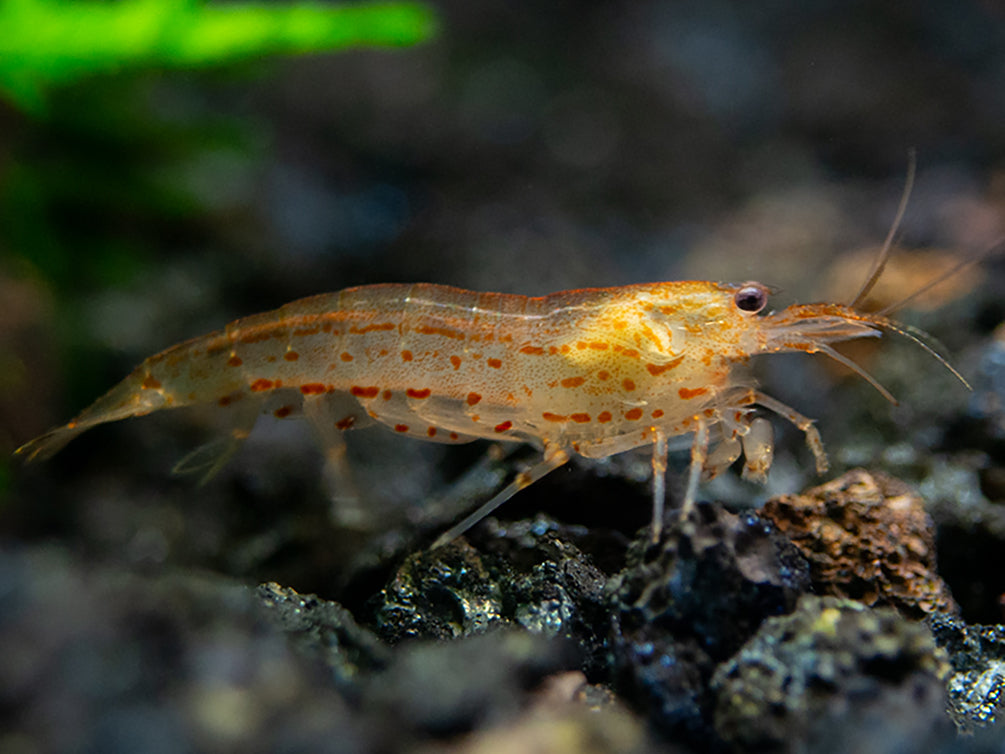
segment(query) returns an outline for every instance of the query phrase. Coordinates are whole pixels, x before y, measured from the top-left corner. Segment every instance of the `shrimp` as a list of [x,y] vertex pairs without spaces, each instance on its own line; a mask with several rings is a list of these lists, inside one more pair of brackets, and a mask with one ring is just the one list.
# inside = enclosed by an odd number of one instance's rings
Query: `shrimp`
[[235,452],[263,411],[283,419],[302,415],[314,426],[333,459],[342,454],[342,431],[377,423],[404,435],[434,442],[463,443],[478,439],[536,443],[543,457],[476,511],[440,537],[438,544],[454,538],[519,491],[568,462],[573,454],[597,459],[644,446],[652,447],[654,538],[662,527],[668,438],[692,433],[690,468],[682,507],[685,516],[693,507],[701,474],[716,475],[744,454],[746,476],[763,480],[773,460],[771,423],[754,413],[757,407],[776,413],[800,429],[821,473],[829,467],[820,436],[812,421],[759,390],[739,367],[755,355],[788,352],[822,353],[851,367],[892,400],[874,379],[831,347],[832,343],[896,332],[918,340],[917,335],[882,315],[859,312],[854,306],[834,303],[799,304],[766,315],[769,287],[757,282],[730,284],[702,281],[682,281],[566,291],[540,297],[476,292],[433,284],[386,284],[357,287],[295,301],[274,311],[239,319],[216,332],[176,345],[143,361],[130,375],[68,423],[26,443],[14,452],[27,461],[45,460],[90,427],[164,409],[210,403],[231,412],[229,436],[187,456],[175,469],[213,474]]
[[[668,438],[693,434],[688,480],[679,515],[687,519],[693,510],[701,477],[712,478],[744,456],[744,476],[763,482],[773,461],[772,424],[754,412],[758,407],[776,413],[802,431],[819,474],[827,473],[828,459],[813,421],[761,391],[741,367],[755,355],[789,352],[821,353],[851,368],[894,404],[895,398],[863,369],[831,347],[835,343],[894,332],[916,341],[969,389],[966,379],[925,342],[925,334],[885,316],[986,255],[955,266],[895,305],[873,314],[858,309],[882,274],[909,197],[916,167],[912,152],[905,187],[895,219],[863,285],[850,303],[797,304],[764,315],[771,289],[761,283],[669,282],[564,291],[542,297],[476,292],[430,283],[366,285],[297,300],[276,310],[236,320],[221,330],[179,344],[146,359],[126,378],[71,421],[20,446],[14,453],[29,462],[47,459],[89,427],[170,408],[214,404],[231,413],[229,435],[192,452],[174,467],[176,473],[201,473],[208,480],[234,455],[263,411],[281,419],[302,416],[314,426],[334,476],[346,484],[344,431],[378,423],[406,436],[442,443],[465,443],[480,439],[536,444],[543,458],[435,541],[433,548],[453,540],[523,489],[569,461],[573,454],[596,459],[647,446],[652,448],[653,490],[652,539],[657,542],[663,525]],[[1004,244],[998,240],[985,254]]]

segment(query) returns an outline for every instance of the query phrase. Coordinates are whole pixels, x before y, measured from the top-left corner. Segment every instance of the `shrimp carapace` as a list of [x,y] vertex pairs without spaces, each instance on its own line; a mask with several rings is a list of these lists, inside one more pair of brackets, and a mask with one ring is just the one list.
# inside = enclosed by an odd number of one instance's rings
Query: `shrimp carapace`
[[[415,438],[452,444],[482,439],[536,443],[545,452],[542,459],[445,536],[454,537],[518,491],[567,462],[572,454],[598,458],[648,445],[653,449],[654,536],[662,524],[667,438],[693,433],[690,472],[683,510],[692,507],[701,474],[715,475],[744,454],[746,475],[763,479],[772,462],[771,424],[753,414],[756,406],[779,414],[801,429],[821,471],[827,468],[826,456],[813,422],[759,390],[739,366],[757,354],[787,351],[821,352],[848,364],[829,344],[857,338],[879,336],[884,329],[912,334],[886,319],[837,304],[795,305],[777,313],[764,314],[770,289],[756,281],[735,285],[698,280],[561,292],[541,297],[476,292],[430,284],[364,286],[296,301],[274,311],[237,320],[220,331],[177,345],[147,359],[126,379],[67,424],[25,444],[15,452],[28,461],[47,458],[89,427],[166,408],[200,404],[214,405],[231,414],[230,435],[186,457],[176,469],[212,474],[232,455],[263,411],[280,418],[303,416],[315,427],[330,460],[342,458],[342,431],[376,423]],[[860,368],[853,367],[886,394],[890,395]]]

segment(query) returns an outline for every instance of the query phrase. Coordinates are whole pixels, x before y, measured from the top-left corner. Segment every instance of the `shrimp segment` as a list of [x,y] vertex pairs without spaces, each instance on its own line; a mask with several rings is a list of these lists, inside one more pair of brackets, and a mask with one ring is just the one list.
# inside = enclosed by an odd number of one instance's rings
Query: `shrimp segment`
[[452,444],[482,439],[536,443],[544,449],[543,459],[437,541],[455,537],[514,494],[566,462],[573,453],[596,458],[648,445],[653,448],[653,533],[657,538],[662,524],[667,438],[693,433],[690,470],[682,511],[692,509],[703,470],[715,474],[745,452],[748,473],[763,478],[771,464],[770,425],[752,415],[754,405],[777,413],[802,429],[820,471],[826,470],[826,455],[813,422],[759,391],[738,367],[757,354],[798,351],[836,356],[828,344],[905,329],[878,315],[869,315],[839,304],[798,305],[760,317],[769,290],[758,282],[735,285],[702,281],[685,281],[561,292],[538,298],[471,291],[429,284],[364,286],[299,300],[274,311],[237,320],[220,331],[180,344],[147,359],[124,380],[69,423],[25,444],[15,452],[29,462],[48,458],[78,434],[98,424],[185,405],[214,405],[233,414],[231,436],[184,459],[178,469],[212,475],[236,450],[262,411],[284,418],[304,415],[314,426],[338,479],[345,480],[341,432],[374,423],[419,439]]

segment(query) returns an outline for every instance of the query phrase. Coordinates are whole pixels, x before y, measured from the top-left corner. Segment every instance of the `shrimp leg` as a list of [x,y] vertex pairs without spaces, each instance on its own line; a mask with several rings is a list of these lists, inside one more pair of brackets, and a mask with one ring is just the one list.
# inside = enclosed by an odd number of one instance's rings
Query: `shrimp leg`
[[527,470],[519,473],[511,483],[472,513],[438,537],[430,549],[435,549],[448,543],[478,523],[518,492],[524,489],[569,461],[568,452],[560,446],[546,441],[544,456],[542,460]]
[[234,457],[250,434],[256,422],[259,412],[259,405],[252,401],[245,401],[241,407],[233,411],[229,418],[230,428],[225,435],[202,445],[186,455],[172,467],[172,473],[179,475],[195,475],[199,477],[198,485],[205,485]]
[[303,401],[302,412],[313,428],[321,446],[324,458],[323,479],[331,507],[331,519],[340,525],[358,529],[365,528],[364,523],[367,519],[347,458],[347,447],[342,431],[336,427],[337,418],[345,413],[344,409],[332,400],[326,397],[308,397]]
[[664,514],[666,489],[665,476],[667,468],[668,447],[666,434],[662,431],[657,430],[654,437],[652,461],[653,485],[652,543],[658,543],[662,528]]
[[756,404],[768,409],[789,421],[804,434],[806,443],[814,456],[818,474],[824,474],[828,471],[829,463],[820,435],[812,420],[797,412],[786,404],[757,390],[749,390],[742,400],[745,405]]
[[688,519],[694,509],[698,485],[707,460],[709,439],[708,424],[703,416],[697,416],[696,421],[697,426],[694,435],[691,451],[691,459],[688,477],[688,482],[680,515],[682,521]]

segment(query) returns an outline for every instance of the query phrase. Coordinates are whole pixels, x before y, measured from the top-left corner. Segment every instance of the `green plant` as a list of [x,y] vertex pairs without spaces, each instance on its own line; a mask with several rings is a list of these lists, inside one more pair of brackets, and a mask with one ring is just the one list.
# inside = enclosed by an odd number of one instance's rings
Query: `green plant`
[[283,6],[248,3],[204,3],[197,0],[123,0],[116,2],[68,0],[1,0],[0,5],[0,92],[19,108],[36,113],[44,111],[46,90],[90,75],[145,67],[186,68],[215,65],[259,56],[341,50],[354,47],[407,46],[428,39],[436,30],[435,14],[425,6],[414,2],[356,3],[349,5],[326,5],[315,2]]

